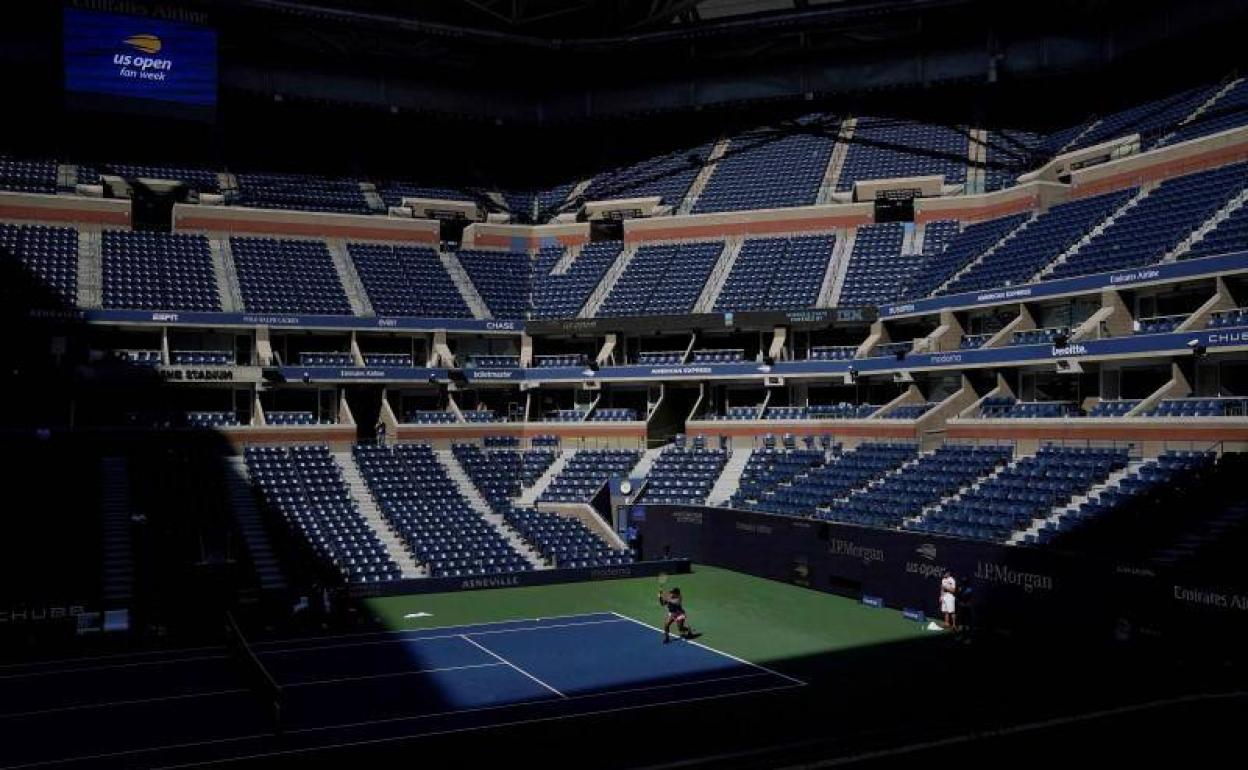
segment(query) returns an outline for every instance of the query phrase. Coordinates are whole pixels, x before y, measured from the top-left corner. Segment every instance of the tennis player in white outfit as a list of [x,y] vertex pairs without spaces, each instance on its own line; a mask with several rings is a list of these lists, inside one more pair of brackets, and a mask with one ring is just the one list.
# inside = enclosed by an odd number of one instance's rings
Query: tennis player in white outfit
[[956,581],[951,573],[946,572],[941,582],[940,609],[943,615],[946,628],[957,631],[956,614]]

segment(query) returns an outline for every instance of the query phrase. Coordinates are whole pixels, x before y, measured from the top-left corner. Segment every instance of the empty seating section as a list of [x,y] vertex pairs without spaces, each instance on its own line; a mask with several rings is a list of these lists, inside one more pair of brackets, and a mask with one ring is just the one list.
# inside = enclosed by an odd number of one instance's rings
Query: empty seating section
[[55,194],[57,190],[58,167],[56,161],[45,159],[22,159],[0,156],[0,190],[27,193]]
[[835,243],[835,236],[812,236],[808,237],[748,239],[744,241],[733,267],[716,300],[714,310],[720,312],[735,312],[755,310],[793,310],[809,308],[815,306]]
[[1164,399],[1156,406],[1146,412],[1144,416],[1155,417],[1243,417],[1248,415],[1248,399],[1241,398],[1212,397],[1202,398]]
[[639,419],[637,411],[633,409],[623,408],[599,408],[594,411],[590,417],[590,421],[611,422],[617,422],[636,421]]
[[611,477],[625,477],[640,459],[640,453],[634,450],[616,449],[597,450],[578,450],[567,462],[563,469],[543,492],[539,500],[545,502],[572,503],[587,503]]
[[564,355],[547,355],[535,356],[534,361],[534,366],[538,368],[565,367],[580,367],[588,364],[588,358],[583,354],[566,354]]
[[770,420],[799,420],[806,419],[808,415],[805,407],[797,406],[770,406],[763,412],[763,419]]
[[173,365],[210,366],[228,366],[233,364],[235,359],[234,354],[228,351],[210,350],[201,351],[193,350],[175,350],[170,352],[170,360]]
[[638,363],[644,365],[673,365],[682,363],[685,355],[685,351],[643,351],[638,354]]
[[116,359],[132,365],[145,366],[159,366],[162,362],[161,351],[157,350],[116,350],[113,354]]
[[715,170],[693,207],[693,213],[701,213],[800,206],[815,204],[832,152],[835,140],[829,136],[799,133],[786,135],[761,132],[743,135],[732,140],[725,155],[718,160]]
[[494,411],[483,409],[476,409],[474,410],[465,410],[461,412],[465,422],[474,423],[494,422],[502,420]]
[[1094,518],[1116,509],[1126,507],[1132,500],[1140,498],[1164,486],[1175,486],[1182,483],[1185,478],[1211,467],[1217,460],[1214,452],[1179,451],[1169,450],[1152,460],[1147,461],[1121,479],[1118,483],[1091,495],[1075,510],[1068,513],[1056,521],[1048,521],[1033,534],[1025,535],[1024,542],[1029,545],[1045,545],[1062,534],[1078,528]]
[[520,319],[525,317],[528,307],[529,286],[531,267],[529,256],[525,253],[460,250],[457,257],[494,318]]
[[427,185],[423,185],[410,182],[387,180],[378,184],[378,192],[387,207],[401,207],[403,198],[418,198],[438,200],[463,201],[472,202],[478,198],[467,190],[455,187]]
[[414,367],[414,360],[412,354],[402,353],[363,353],[363,357],[366,365],[378,367]]
[[923,263],[920,267],[927,264],[929,260],[944,252],[950,243],[961,231],[961,226],[959,222],[951,220],[934,220],[924,224],[922,239],[922,251]]
[[[556,257],[544,270],[535,272],[532,290],[532,318],[575,318],[610,267],[619,256],[623,248],[623,241],[598,241],[586,244],[563,273],[553,273],[562,249],[554,250]],[[544,261],[539,255],[539,265]]]
[[469,318],[473,315],[434,249],[420,246],[399,246],[350,242],[347,249],[375,312],[380,314],[444,318]]
[[692,352],[691,363],[729,363],[742,362],[745,358],[744,351],[739,349],[728,349],[726,350],[696,350]]
[[534,509],[511,509],[505,515],[506,521],[553,566],[559,568],[580,568],[624,565],[633,562],[632,555],[625,551],[614,549],[597,536],[583,523],[576,519]]
[[907,341],[880,344],[875,346],[868,355],[868,357],[894,357],[903,354],[909,353],[913,348],[913,340]]
[[362,214],[373,213],[356,180],[322,178],[302,175],[241,173],[237,175],[239,204],[254,207],[280,209]]
[[406,444],[395,447],[356,445],[354,449],[355,460],[382,514],[402,539],[415,560],[427,568],[431,577],[456,577],[475,574],[494,574],[529,570],[532,566],[507,543],[502,534],[471,508],[428,446]]
[[886,118],[863,117],[858,119],[837,185],[837,191],[850,191],[854,182],[863,180],[939,175],[949,184],[965,182],[969,145],[968,129],[930,125]]
[[973,335],[963,334],[958,349],[965,350],[970,350],[977,349],[983,346],[995,334],[977,334]]
[[753,420],[760,419],[760,406],[737,406],[735,407],[729,407],[722,419],[731,420]]
[[1081,247],[1053,270],[1052,277],[1061,278],[1135,267],[1158,262],[1175,247],[1248,185],[1248,165],[1242,163],[1166,180],[1150,192],[1103,231]]
[[1248,124],[1248,80],[1242,80],[1225,93],[1204,112],[1189,123],[1181,127],[1165,143],[1170,144],[1201,137]]
[[316,425],[318,422],[314,414],[309,411],[265,411],[265,418],[266,424],[273,425],[287,426],[294,425]]
[[984,177],[984,190],[990,192],[1013,186],[1018,176],[1031,170],[1041,164],[1043,160],[1040,153],[1041,136],[1030,132],[1011,130],[991,131],[987,138]]
[[601,317],[636,316],[647,314],[684,314],[692,309],[724,247],[722,241],[674,244],[643,245],[639,248],[596,313]]
[[313,366],[329,366],[333,367],[354,366],[354,361],[350,353],[342,352],[301,352],[299,356],[300,365]]
[[1124,190],[1056,205],[1030,222],[1013,237],[944,288],[940,293],[949,294],[1027,282],[1042,268],[1069,248],[1136,194],[1137,188]]
[[1123,110],[1101,118],[1091,129],[1070,146],[1071,150],[1087,147],[1112,139],[1133,134],[1140,134],[1142,149],[1148,149],[1163,135],[1168,133],[1193,112],[1217,90],[1214,86],[1204,86]]
[[809,360],[833,361],[842,360],[851,360],[856,356],[857,346],[818,346],[810,348],[808,356]]
[[244,305],[248,311],[299,313],[327,315],[350,315],[352,311],[327,246],[323,241],[240,237],[231,237],[230,244]]
[[742,474],[738,489],[729,501],[729,507],[748,510],[756,507],[764,492],[788,481],[798,474],[811,468],[822,465],[826,460],[825,450],[805,449],[778,449],[774,447],[765,447],[753,450]]
[[198,311],[220,311],[221,307],[208,240],[205,236],[144,232],[105,230],[102,235],[103,304],[104,308],[121,308]]
[[1030,214],[1017,214],[983,222],[970,224],[950,239],[942,251],[938,252],[929,251],[925,243],[923,265],[911,274],[900,294],[901,298],[918,298],[930,294],[960,271],[1018,228],[1030,218]]
[[423,424],[441,424],[458,422],[453,412],[442,410],[412,410],[407,412],[404,418],[404,422],[408,423]]
[[1052,133],[1042,138],[1039,147],[1043,155],[1052,156],[1065,152],[1074,142],[1090,125],[1095,120],[1089,119],[1080,123]]
[[1120,417],[1125,415],[1140,404],[1141,400],[1131,400],[1100,400],[1088,413],[1088,417]]
[[1069,337],[1070,331],[1069,327],[1049,327],[1037,329],[1013,332],[1010,345],[1034,345],[1039,344],[1052,345],[1057,343],[1059,337]]
[[888,475],[878,484],[856,491],[845,501],[832,502],[827,519],[870,526],[899,527],[906,518],[916,516],[926,507],[937,503],[1008,462],[1014,452],[1011,446],[978,446],[949,444],[920,456],[916,462]]
[[1137,327],[1134,331],[1135,334],[1158,334],[1174,332],[1180,324],[1189,317],[1185,314],[1173,315],[1138,319]]
[[189,187],[202,192],[220,192],[219,178],[217,172],[205,169],[160,165],[128,164],[107,163],[103,168],[104,172],[130,179],[140,178],[181,181]]
[[558,212],[565,204],[576,184],[572,183],[564,183],[547,189],[538,191],[536,195],[539,212],[546,215],[539,218],[544,219]]
[[1073,402],[1049,401],[1025,402],[1017,401],[1010,396],[988,398],[981,402],[980,416],[989,419],[1002,419],[1062,418],[1079,415],[1078,406]]
[[866,404],[854,404],[842,402],[835,404],[818,405],[812,404],[806,407],[807,416],[812,419],[864,419],[871,416],[879,407],[878,405]]
[[646,484],[638,501],[653,504],[703,504],[727,462],[728,454],[726,450],[688,447],[667,446],[660,455],[648,475]]
[[1211,230],[1207,232],[1186,251],[1179,255],[1178,259],[1190,259],[1248,250],[1248,206],[1241,206],[1234,210]]
[[1034,456],[1022,458],[954,500],[926,513],[921,520],[905,524],[910,529],[968,538],[1004,542],[1016,531],[1030,528],[1037,518],[1047,518],[1055,507],[1067,505],[1073,496],[1084,493],[1127,464],[1129,451],[1125,448],[1070,447],[1045,446]]
[[554,461],[556,454],[553,450],[484,449],[474,444],[454,444],[453,449],[454,456],[467,473],[476,487],[495,513],[502,514],[510,510],[512,498],[518,497],[524,488],[531,487]]
[[901,287],[924,261],[916,256],[902,256],[901,251],[907,226],[901,222],[859,226],[842,287],[839,304],[849,306],[876,305],[899,298]]
[[469,364],[476,367],[489,368],[512,368],[520,366],[519,356],[511,355],[471,355],[469,358]]
[[282,517],[289,528],[303,537],[323,562],[334,567],[350,582],[379,582],[400,577],[400,569],[390,558],[378,537],[361,515],[328,448],[321,446],[296,447],[248,447],[245,451],[245,459],[252,484],[260,491],[268,508]]
[[546,415],[546,421],[559,422],[580,422],[585,418],[586,410],[578,409],[563,409],[550,411]]
[[905,404],[896,407],[881,416],[884,419],[917,419],[929,411],[933,407],[937,405],[933,403],[926,403],[922,404]]
[[853,490],[863,487],[913,459],[916,453],[916,445],[905,443],[864,443],[853,449],[832,457],[827,462],[799,473],[786,483],[762,491],[755,507],[760,510],[788,515],[823,518],[827,516],[826,508],[835,500],[847,498]]
[[186,413],[186,422],[188,426],[193,427],[211,428],[233,426],[239,425],[236,413],[227,411],[197,411]]
[[660,197],[661,203],[675,207],[679,206],[714,145],[707,144],[682,152],[676,152],[654,157],[598,174],[590,183],[584,194],[587,201],[635,198]]
[[1237,308],[1232,310],[1220,311],[1212,314],[1207,327],[1213,329],[1221,328],[1225,328],[1248,325],[1248,308]]
[[35,292],[23,292],[22,301],[37,305],[54,305],[72,307],[77,305],[78,232],[72,228],[0,224],[0,261],[15,260],[34,285]]

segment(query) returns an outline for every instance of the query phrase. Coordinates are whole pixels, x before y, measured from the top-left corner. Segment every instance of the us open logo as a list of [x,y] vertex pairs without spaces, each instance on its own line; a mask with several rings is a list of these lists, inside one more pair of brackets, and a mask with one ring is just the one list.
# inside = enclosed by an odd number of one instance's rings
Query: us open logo
[[158,36],[150,34],[136,34],[123,39],[122,44],[140,53],[115,53],[112,61],[118,68],[118,76],[123,78],[156,81],[164,81],[173,67],[173,60],[166,58],[157,58],[153,56],[163,50],[163,43]]

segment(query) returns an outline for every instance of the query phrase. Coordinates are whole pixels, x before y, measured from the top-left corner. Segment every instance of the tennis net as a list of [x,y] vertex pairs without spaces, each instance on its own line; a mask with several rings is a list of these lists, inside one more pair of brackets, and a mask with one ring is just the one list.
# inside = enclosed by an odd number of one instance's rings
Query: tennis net
[[281,730],[285,703],[283,689],[269,671],[265,668],[248,643],[232,613],[227,612],[225,619],[225,634],[227,648],[245,677],[250,688],[260,697],[270,710],[276,732]]

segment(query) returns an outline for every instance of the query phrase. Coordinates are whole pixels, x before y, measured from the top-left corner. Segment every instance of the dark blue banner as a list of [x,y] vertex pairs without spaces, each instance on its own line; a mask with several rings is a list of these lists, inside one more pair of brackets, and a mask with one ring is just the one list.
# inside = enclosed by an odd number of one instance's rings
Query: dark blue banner
[[283,314],[124,310],[87,310],[41,314],[51,320],[84,320],[90,322],[201,326],[291,327],[309,329],[410,331],[415,332],[444,330],[453,331],[504,333],[518,333],[524,331],[524,322],[515,320],[486,320],[455,318],[444,319],[436,318],[334,316],[316,316]]
[[966,308],[1027,301],[1070,294],[1087,293],[1108,288],[1124,288],[1205,276],[1248,269],[1248,252],[1237,252],[1232,254],[1160,264],[1113,272],[1013,286],[999,287],[978,291],[882,306],[879,311],[879,317],[884,319],[936,312],[945,309]]
[[691,570],[691,563],[683,558],[640,562],[623,565],[583,568],[565,568],[501,574],[454,577],[434,577],[376,583],[353,584],[346,587],[346,593],[353,598],[366,598],[382,596],[494,589],[647,577],[653,577],[661,574],[688,574]]
[[65,89],[70,94],[96,98],[87,106],[101,105],[112,110],[131,110],[143,103],[174,105],[201,112],[214,110],[217,99],[217,41],[215,31],[208,27],[156,19],[66,8],[64,15],[64,57]]

